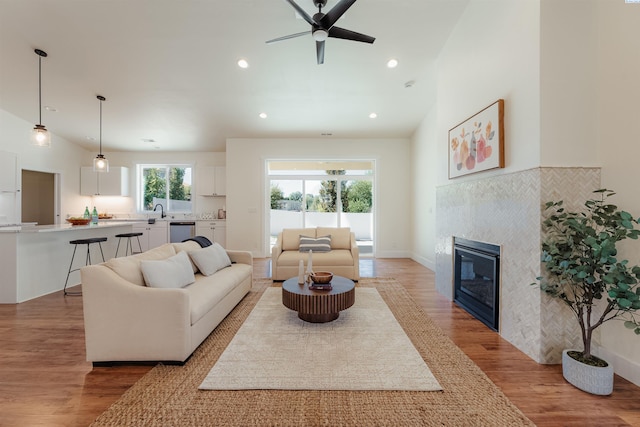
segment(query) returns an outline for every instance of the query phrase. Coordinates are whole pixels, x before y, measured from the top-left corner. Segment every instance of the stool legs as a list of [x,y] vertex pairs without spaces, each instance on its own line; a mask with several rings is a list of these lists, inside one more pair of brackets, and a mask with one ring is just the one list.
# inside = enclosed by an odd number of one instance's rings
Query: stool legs
[[[71,272],[76,271],[81,269],[80,268],[72,269],[78,244],[75,244],[73,253],[71,261],[63,290],[63,295],[82,295],[82,292],[78,291],[70,292],[66,290],[68,283],[69,277]],[[87,245],[87,250],[85,260],[85,266],[92,264],[91,258],[90,247],[91,244],[85,243],[79,243]],[[102,247],[100,242],[97,242],[99,246],[101,254],[102,260],[104,263],[105,260]]]
[[[122,238],[126,238],[127,240],[125,244],[125,256],[128,256],[130,254],[135,254],[131,240],[132,239],[131,235],[126,237],[119,237],[118,239],[118,243],[116,252],[115,257],[119,256],[118,255],[120,243]],[[141,243],[139,239],[139,236],[136,236],[139,247],[139,252],[136,253],[140,253],[142,252]]]

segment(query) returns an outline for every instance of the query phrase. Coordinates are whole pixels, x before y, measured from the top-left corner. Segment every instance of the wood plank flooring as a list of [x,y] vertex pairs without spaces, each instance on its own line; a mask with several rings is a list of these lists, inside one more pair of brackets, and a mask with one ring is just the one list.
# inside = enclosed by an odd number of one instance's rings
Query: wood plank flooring
[[[17,305],[0,305],[0,426],[86,426],[149,370],[151,366],[119,366],[95,369],[85,360],[82,303],[81,297],[65,297],[59,292]],[[362,277],[394,277],[404,286],[418,303],[448,335],[533,422],[540,426],[640,426],[640,388],[617,376],[613,395],[606,397],[593,396],[576,389],[563,380],[560,365],[539,365],[462,310],[434,291],[434,272],[409,259],[362,259],[361,264]],[[257,258],[254,262],[255,277],[270,277],[270,260]]]

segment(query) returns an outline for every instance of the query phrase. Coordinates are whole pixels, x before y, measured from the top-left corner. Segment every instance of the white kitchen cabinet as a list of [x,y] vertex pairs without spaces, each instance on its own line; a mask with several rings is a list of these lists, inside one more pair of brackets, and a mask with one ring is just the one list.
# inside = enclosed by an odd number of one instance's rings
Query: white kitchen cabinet
[[125,167],[111,167],[109,173],[102,173],[94,172],[92,167],[81,167],[81,186],[80,191],[81,195],[90,196],[96,195],[107,196],[129,196],[129,170]]
[[18,191],[17,182],[17,154],[6,152],[0,152],[0,192],[14,193]]
[[[134,223],[132,232],[140,232],[144,234],[140,236],[140,241],[143,252],[165,244],[169,241],[167,221],[157,221],[153,224],[149,224],[146,222]],[[134,249],[137,250],[137,240],[133,240],[132,244]]]
[[226,167],[217,167],[207,166],[203,168],[203,172],[200,176],[201,180],[198,184],[200,189],[198,193],[202,196],[215,197],[221,197],[226,195]]
[[198,220],[196,223],[196,235],[198,235],[206,237],[213,242],[217,242],[224,248],[226,248],[226,222],[218,220],[219,221],[215,221]]

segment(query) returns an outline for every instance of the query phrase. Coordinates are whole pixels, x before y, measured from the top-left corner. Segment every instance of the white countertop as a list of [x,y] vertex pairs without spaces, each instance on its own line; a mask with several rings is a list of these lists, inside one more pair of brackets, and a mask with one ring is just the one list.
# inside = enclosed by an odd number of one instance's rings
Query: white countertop
[[132,221],[113,221],[105,222],[99,221],[98,224],[80,225],[75,226],[67,223],[63,224],[59,224],[35,226],[0,227],[0,233],[29,233],[50,232],[73,231],[92,229],[124,226],[131,225]]

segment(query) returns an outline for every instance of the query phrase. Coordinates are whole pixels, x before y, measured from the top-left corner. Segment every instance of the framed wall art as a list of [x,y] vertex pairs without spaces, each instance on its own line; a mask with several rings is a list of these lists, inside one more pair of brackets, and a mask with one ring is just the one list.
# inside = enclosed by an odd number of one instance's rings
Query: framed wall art
[[504,100],[500,99],[449,130],[448,136],[449,148],[449,179],[469,174],[497,168],[504,168]]

